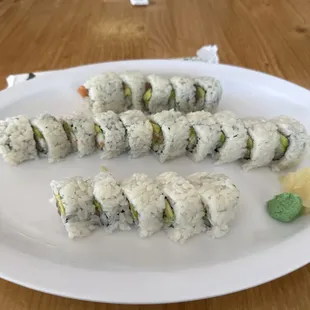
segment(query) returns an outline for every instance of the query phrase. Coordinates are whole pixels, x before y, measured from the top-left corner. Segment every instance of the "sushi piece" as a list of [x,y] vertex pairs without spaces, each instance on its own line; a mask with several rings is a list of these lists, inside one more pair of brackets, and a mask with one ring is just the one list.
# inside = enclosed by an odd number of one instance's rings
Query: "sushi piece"
[[122,79],[123,83],[123,87],[125,99],[125,106],[129,109],[144,110],[145,106],[144,108],[143,96],[145,92],[146,80],[144,76],[140,73],[136,72],[124,72],[126,73],[120,74],[120,78]]
[[189,181],[173,172],[167,172],[158,176],[157,179],[161,185],[162,190],[165,196],[166,201],[165,214],[164,212],[165,229],[168,237],[175,242],[183,243],[189,238],[201,233],[206,230],[204,222],[204,216],[205,214],[201,200],[198,193],[194,187]]
[[97,114],[94,117],[96,136],[96,142],[98,149],[102,151],[102,158],[108,159],[119,156],[122,153],[126,151],[127,147],[126,136],[126,132],[124,127],[117,114],[112,111],[108,111],[108,112]]
[[28,118],[24,116],[20,115],[14,117],[8,118],[0,121],[0,154],[2,155],[4,162],[13,165],[17,165],[25,161],[35,159],[37,158],[37,154],[36,145],[34,138],[33,132]]
[[216,160],[215,165],[233,162],[240,159],[244,158],[246,151],[247,142],[248,138],[247,131],[244,126],[243,123],[233,112],[225,110],[214,114],[213,116],[215,121],[220,125],[221,129],[221,135],[213,156],[214,156]]
[[193,185],[198,192],[203,203],[206,212],[204,218],[208,233],[213,238],[221,237],[228,233],[231,223],[235,217],[238,207],[240,192],[230,179],[223,174],[201,172],[203,173],[194,173],[188,177],[189,182]]
[[136,173],[131,177],[121,182],[121,187],[129,203],[129,206],[135,223],[138,228],[139,236],[143,238],[148,237],[161,230],[163,223],[163,215],[165,207],[165,200],[161,190],[157,181],[142,173]]
[[110,72],[102,74],[93,77],[87,81],[78,90],[81,96],[87,101],[88,107],[94,114],[99,113],[105,112],[111,110],[117,113],[123,112],[127,109],[126,104],[123,83],[119,76],[117,74]]
[[187,148],[187,154],[194,162],[198,162],[203,160],[208,155],[213,153],[220,140],[221,134],[221,129],[219,124],[217,124],[210,113],[206,111],[200,111],[196,112],[193,112],[186,115],[187,120],[190,126],[190,133]]
[[38,117],[33,119],[31,123],[33,130],[34,138],[36,142],[36,147],[40,155],[44,157],[47,156],[50,163],[60,160],[67,156],[72,150],[71,144],[61,123],[53,116],[49,114],[43,114]]
[[129,154],[130,158],[136,158],[147,155],[150,151],[152,140],[153,131],[151,123],[143,113],[142,111],[136,110],[130,110],[120,114],[119,116],[126,130],[127,141],[129,149]]
[[144,105],[146,110],[153,114],[166,110],[171,110],[169,109],[174,108],[171,103],[172,102],[171,98],[174,96],[174,92],[172,92],[172,87],[168,79],[160,76],[154,75],[150,75],[146,77],[146,81],[145,92],[143,96]]
[[194,85],[194,81],[192,79],[184,77],[179,77],[175,76],[170,79],[170,82],[172,86],[171,107],[174,107],[174,109],[181,112],[186,113],[192,112],[196,110],[196,101],[195,96],[196,90]]
[[94,189],[93,193],[94,199],[94,204],[99,212],[101,222],[107,232],[112,232],[117,229],[122,230],[130,230],[130,226],[133,222],[128,202],[123,193],[120,187],[116,181],[113,177],[109,172],[102,172],[95,177]]
[[203,77],[199,77],[194,79],[194,81],[196,89],[196,111],[204,110],[213,113],[217,108],[219,104],[219,102],[222,96],[222,87],[219,81],[212,77],[205,76]]
[[83,237],[87,236],[100,225],[101,225],[99,216],[100,212],[96,207],[93,201],[93,186],[91,179],[85,179],[81,177],[74,177],[59,181],[54,180],[50,183],[53,193],[52,203],[56,203],[56,207],[70,239],[77,237]]
[[293,167],[299,164],[308,150],[309,144],[309,137],[305,128],[300,122],[293,118],[286,116],[280,116],[271,120],[277,127],[279,134],[279,140],[274,159],[274,161],[272,164],[271,169],[276,172]]
[[61,119],[61,122],[69,140],[71,142],[72,148],[74,152],[78,152],[79,156],[85,156],[95,152],[96,148],[95,138],[96,134],[94,126],[94,122],[92,118],[84,114],[77,113],[67,117]]
[[190,127],[185,116],[180,113],[176,111],[171,110],[169,111],[164,111],[150,116],[151,124],[153,128],[152,149],[153,152],[157,157],[160,163],[164,163],[166,161],[186,154],[186,148],[188,144],[188,140],[190,131]]
[[242,167],[244,171],[248,171],[257,168],[267,166],[271,163],[275,155],[275,151],[279,142],[279,136],[276,125],[272,122],[261,119],[244,119],[243,122],[248,134],[247,146],[247,150],[244,158],[245,162]]

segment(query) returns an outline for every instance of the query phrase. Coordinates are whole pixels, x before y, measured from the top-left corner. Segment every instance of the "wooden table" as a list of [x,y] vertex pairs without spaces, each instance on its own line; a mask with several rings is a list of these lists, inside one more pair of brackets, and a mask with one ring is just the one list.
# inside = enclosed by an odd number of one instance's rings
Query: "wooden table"
[[[0,87],[5,87],[5,77],[10,74],[62,68],[112,60],[150,58],[169,58],[195,55],[198,48],[205,44],[218,44],[221,62],[250,68],[266,72],[292,81],[310,89],[310,1],[306,0],[248,0],[154,0],[149,7],[132,7],[128,0],[1,0],[0,5]],[[182,309],[186,310],[237,309],[265,309],[310,309],[310,267],[308,266],[287,276],[256,288],[226,296],[201,301],[170,305],[142,306],[138,309]],[[125,306],[100,304],[70,300],[37,292],[0,280],[0,309],[6,310],[39,309],[56,310],[83,309],[90,310],[137,309],[139,306]]]

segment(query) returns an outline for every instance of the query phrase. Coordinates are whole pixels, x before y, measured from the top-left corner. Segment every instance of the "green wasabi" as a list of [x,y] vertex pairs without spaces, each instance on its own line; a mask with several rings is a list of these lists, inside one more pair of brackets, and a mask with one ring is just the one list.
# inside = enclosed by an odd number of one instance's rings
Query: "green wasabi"
[[267,202],[267,210],[270,216],[275,219],[282,222],[290,222],[294,220],[299,217],[302,213],[303,208],[302,199],[298,195],[291,193],[283,193],[276,196],[272,199]]

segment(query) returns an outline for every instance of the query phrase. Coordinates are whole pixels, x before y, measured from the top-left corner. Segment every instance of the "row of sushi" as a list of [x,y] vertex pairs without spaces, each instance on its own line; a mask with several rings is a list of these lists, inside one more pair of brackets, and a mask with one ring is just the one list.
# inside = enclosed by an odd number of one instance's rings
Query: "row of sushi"
[[191,237],[206,231],[213,238],[221,237],[227,233],[237,210],[240,192],[229,177],[222,174],[209,173],[205,172],[193,174],[185,178],[174,172],[166,172],[154,178],[142,173],[137,173],[118,183],[109,171],[100,173],[94,178],[74,177],[59,181],[52,180],[51,185],[53,193],[52,203],[56,206],[64,226],[70,238],[87,236],[94,230],[101,227],[107,232],[130,230],[131,228],[136,227],[141,238],[149,237],[163,228],[171,240],[182,243]]
[[31,120],[23,116],[14,117],[0,122],[0,151],[5,161],[11,164],[17,164],[27,160],[37,158],[38,153],[44,156],[48,156],[50,162],[56,161],[66,156],[73,151],[77,152],[80,156],[88,155],[99,149],[103,158],[108,159],[118,156],[127,150],[131,158],[141,157],[152,151],[161,163],[186,154],[196,163],[211,155],[216,159],[215,164],[222,164],[242,160],[244,171],[270,165],[275,172],[295,166],[300,162],[308,148],[309,137],[305,128],[301,123],[294,119],[286,116],[282,116],[269,120],[258,118],[239,119],[233,112],[225,110],[214,114],[204,111],[193,112],[186,114],[173,110],[160,112],[153,115],[146,116],[141,110],[129,110],[118,115],[110,111],[91,116],[83,114],[75,114],[71,116],[58,119],[49,114],[44,114]]
[[118,113],[131,109],[146,111],[153,114],[166,110],[174,109],[186,113],[203,110],[214,112],[218,105],[222,95],[222,88],[220,82],[214,78],[206,76],[194,78],[175,76],[171,78],[155,75],[144,75],[138,72],[126,72],[118,74],[111,72],[91,77],[84,85],[80,86],[78,90],[79,94],[85,99],[89,109],[94,113],[99,113],[111,110]]

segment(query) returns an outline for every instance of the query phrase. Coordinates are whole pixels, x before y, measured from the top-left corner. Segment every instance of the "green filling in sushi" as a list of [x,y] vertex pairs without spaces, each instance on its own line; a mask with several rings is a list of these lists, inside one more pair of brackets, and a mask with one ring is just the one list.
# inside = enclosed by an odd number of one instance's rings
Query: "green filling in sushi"
[[216,151],[220,148],[222,147],[226,140],[226,137],[223,131],[222,130],[217,144],[216,147],[215,151]]
[[283,134],[279,133],[280,137],[280,142],[277,148],[276,149],[274,160],[278,160],[282,158],[285,154],[289,145],[289,139],[285,136]]
[[250,159],[251,157],[251,151],[253,147],[253,140],[249,135],[247,142],[246,152],[244,158],[245,159]]
[[39,129],[37,127],[33,126],[32,127],[34,135],[34,138],[36,143],[36,147],[38,151],[38,152],[46,154],[48,153],[48,149],[47,144],[43,135]]
[[175,217],[173,209],[170,204],[168,200],[166,198],[165,200],[165,208],[163,216],[164,222],[166,224],[169,226],[171,226],[173,223],[175,219]]
[[58,194],[59,195],[55,195],[57,210],[58,208],[58,214],[61,215],[65,215],[65,209],[63,205],[61,196]]
[[153,129],[152,144],[152,149],[156,148],[159,145],[163,144],[164,140],[164,137],[160,126],[157,124],[151,121],[150,122],[151,124]]
[[134,222],[137,223],[138,223],[139,219],[139,215],[137,211],[135,210],[134,206],[130,203],[129,202],[129,206]]
[[95,214],[98,216],[100,216],[102,212],[102,207],[100,203],[95,199],[94,198],[93,203],[94,205],[96,210]]
[[190,127],[190,132],[189,136],[187,149],[190,151],[194,149],[196,146],[198,142],[198,138],[194,128],[192,127]]
[[146,83],[145,90],[146,88],[146,90],[143,96],[143,100],[146,107],[147,107],[152,96],[152,87],[150,83]]
[[205,99],[206,91],[201,87],[197,85],[194,85],[196,89],[196,94],[195,99],[196,97],[196,102],[200,101],[198,100],[203,100]]
[[123,84],[124,94],[125,97],[130,97],[132,94],[131,89],[128,87],[129,86],[124,83]]
[[96,134],[96,142],[97,146],[99,149],[103,149],[103,148],[105,144],[105,139],[103,130],[101,128],[98,124],[95,124],[94,126]]

